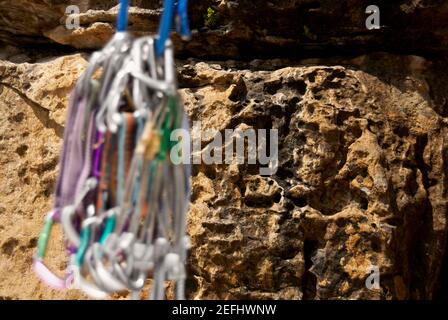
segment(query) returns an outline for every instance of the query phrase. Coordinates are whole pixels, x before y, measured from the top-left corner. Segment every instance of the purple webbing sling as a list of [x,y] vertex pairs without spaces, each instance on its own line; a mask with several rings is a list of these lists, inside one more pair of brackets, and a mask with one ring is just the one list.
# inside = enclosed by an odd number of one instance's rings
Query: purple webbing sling
[[86,105],[86,99],[78,100],[74,93],[70,100],[68,116],[64,132],[64,140],[59,163],[60,172],[58,178],[55,190],[54,209],[59,209],[65,206],[73,203],[76,194],[77,186],[84,164],[84,155],[85,151],[83,147],[83,143],[81,137],[83,130]]

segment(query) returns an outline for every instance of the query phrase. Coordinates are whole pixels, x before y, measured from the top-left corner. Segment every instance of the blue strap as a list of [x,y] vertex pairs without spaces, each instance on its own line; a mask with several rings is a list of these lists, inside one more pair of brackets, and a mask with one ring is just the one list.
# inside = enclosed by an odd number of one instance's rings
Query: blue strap
[[120,32],[124,32],[127,30],[128,22],[128,14],[129,0],[120,0],[120,6],[118,15],[117,20],[117,31]]
[[166,40],[168,39],[172,24],[174,11],[175,1],[173,0],[164,0],[164,7],[162,16],[159,29],[159,36],[156,42],[156,52],[157,56],[161,56],[163,54]]
[[189,25],[188,16],[188,0],[179,0],[178,5],[178,13],[177,13],[179,20],[179,22],[177,26],[177,31],[184,39],[188,39],[191,37],[191,33]]
[[158,38],[156,42],[156,53],[158,57],[162,56],[165,48],[165,42],[169,37],[173,22],[174,18],[174,14],[176,14],[176,18],[178,19],[177,30],[180,35],[184,38],[188,39],[191,35],[188,19],[188,0],[164,0],[164,7],[159,29],[159,34]]
[[83,228],[82,228],[80,236],[81,240],[81,241],[80,245],[76,254],[76,262],[77,266],[81,267],[83,263],[86,251],[87,251],[89,244],[91,232],[90,231],[90,227],[88,226]]
[[100,238],[99,242],[103,245],[104,245],[109,235],[114,231],[116,223],[116,216],[114,212],[114,215],[110,217],[106,220],[106,223],[104,228],[103,233]]

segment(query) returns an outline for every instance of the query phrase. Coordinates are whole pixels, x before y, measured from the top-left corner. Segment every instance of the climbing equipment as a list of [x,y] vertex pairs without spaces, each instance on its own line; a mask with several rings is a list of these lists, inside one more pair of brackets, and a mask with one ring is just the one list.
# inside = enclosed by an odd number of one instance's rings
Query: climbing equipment
[[[34,260],[34,270],[43,281],[57,289],[76,288],[96,299],[103,299],[114,292],[131,291],[133,300],[138,298],[148,279],[152,277],[150,299],[162,299],[166,298],[165,281],[170,280],[175,283],[175,298],[185,299],[185,264],[189,241],[185,234],[187,209],[190,191],[190,167],[186,164],[174,164],[169,155],[177,142],[172,140],[172,133],[178,129],[188,130],[188,119],[178,96],[172,44],[169,35],[173,20],[177,20],[177,30],[184,39],[190,36],[187,13],[187,0],[165,0],[163,13],[158,36],[134,39],[127,31],[129,1],[121,0],[117,21],[117,32],[103,49],[92,54],[88,67],[77,83],[71,95],[59,167],[60,172],[56,184],[53,210],[47,215]],[[69,265],[63,278],[57,276],[43,263],[52,228],[55,223],[60,223],[65,234]]]

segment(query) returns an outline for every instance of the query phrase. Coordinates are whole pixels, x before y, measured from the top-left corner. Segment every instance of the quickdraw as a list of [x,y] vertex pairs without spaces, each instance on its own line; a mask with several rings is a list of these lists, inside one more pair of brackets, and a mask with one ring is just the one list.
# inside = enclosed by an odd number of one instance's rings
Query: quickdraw
[[[188,119],[178,97],[172,45],[169,36],[173,20],[177,20],[177,30],[184,39],[190,36],[187,13],[187,0],[166,0],[158,37],[146,37],[134,40],[126,31],[127,27],[129,1],[121,0],[118,16],[117,32],[107,45],[100,51],[93,53],[88,67],[77,83],[70,100],[63,145],[59,166],[60,173],[56,184],[53,210],[47,215],[34,260],[34,270],[41,279],[54,288],[59,289],[73,288],[80,289],[92,298],[101,299],[112,293],[128,290],[132,292],[132,298],[137,299],[148,278],[153,276],[150,299],[165,299],[165,280],[176,282],[176,299],[185,299],[185,263],[189,242],[186,236],[186,213],[189,201],[190,187],[189,181],[190,169],[187,164],[174,164],[169,157],[174,144],[170,139],[172,131],[181,128],[188,129]],[[54,223],[61,223],[64,232],[69,256],[69,266],[64,277],[58,277],[45,265],[44,259]],[[94,76],[101,69],[100,80],[95,80]]]

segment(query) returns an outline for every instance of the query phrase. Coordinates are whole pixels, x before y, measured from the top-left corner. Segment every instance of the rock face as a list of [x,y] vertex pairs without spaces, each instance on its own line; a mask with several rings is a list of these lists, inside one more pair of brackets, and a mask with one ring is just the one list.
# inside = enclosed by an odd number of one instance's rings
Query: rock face
[[[277,173],[269,177],[261,177],[254,165],[201,165],[195,170],[190,218],[190,232],[193,242],[191,257],[191,298],[233,298],[332,299],[336,298],[377,299],[432,298],[438,282],[447,233],[447,177],[448,125],[445,108],[447,81],[431,73],[428,62],[420,58],[373,55],[361,57],[350,62],[351,66],[288,67],[272,71],[227,71],[202,63],[181,68],[181,79],[194,88],[183,90],[192,120],[202,120],[202,126],[222,130],[243,125],[255,128],[274,128],[279,130],[279,167]],[[372,266],[378,267],[381,275],[381,290],[366,289],[365,281]],[[230,88],[244,85],[246,93],[234,99]]]
[[[340,1],[324,0],[299,0],[289,1],[196,0],[190,2],[189,10],[192,28],[194,32],[192,41],[184,43],[178,40],[176,44],[179,54],[187,56],[229,58],[244,58],[284,56],[293,57],[315,54],[341,53],[348,54],[363,53],[375,50],[390,50],[407,53],[439,53],[446,54],[448,49],[448,3],[444,0],[423,0],[375,1],[380,10],[381,30],[368,31],[364,23],[368,16],[365,12],[370,2],[359,0]],[[81,49],[100,48],[113,33],[113,25],[115,21],[117,1],[105,0],[17,0],[13,2],[2,0],[0,4],[0,40],[15,44],[58,43]],[[140,0],[131,2],[135,6],[131,12],[129,29],[138,34],[142,34],[156,31],[161,12],[159,0]],[[80,27],[69,31],[65,26],[67,20],[79,19]],[[78,5],[80,12],[68,16],[65,9],[70,5]]]
[[[191,61],[179,64],[179,78],[183,98],[192,121],[202,121],[202,126],[220,131],[232,128],[279,129],[279,167],[274,175],[266,177],[259,175],[259,166],[243,164],[217,165],[195,165],[188,228],[193,244],[189,260],[188,294],[190,298],[359,299],[376,299],[433,298],[443,288],[440,277],[447,233],[447,179],[448,123],[446,106],[448,82],[438,62],[431,62],[419,57],[375,54],[344,61],[314,61],[315,66],[283,66],[284,61],[255,61],[249,64],[233,62],[209,63]],[[86,64],[82,55],[72,55],[33,64],[2,62],[0,66],[0,97],[2,165],[1,187],[0,296],[4,298],[83,298],[75,291],[60,293],[48,289],[36,279],[30,267],[43,217],[50,206],[68,93]],[[52,248],[49,261],[55,268],[64,269],[63,247]],[[364,285],[369,273],[376,268],[380,271],[380,290],[370,290]]]
[[[448,40],[448,2],[441,0],[376,1],[381,10],[381,30],[368,31],[365,27],[365,1],[298,0],[294,1],[231,1],[199,0],[190,2],[191,22],[194,33],[192,41],[187,43],[175,39],[178,56],[178,70],[180,91],[192,122],[201,121],[202,127],[224,133],[226,129],[278,129],[278,170],[270,176],[260,176],[260,164],[234,163],[223,165],[201,163],[194,166],[188,228],[192,243],[188,264],[187,297],[199,299],[421,299],[446,298],[448,290],[448,258],[446,242],[448,235],[448,77],[446,72]],[[0,42],[7,44],[0,48],[0,199],[0,299],[26,299],[86,298],[77,291],[57,292],[40,283],[31,270],[32,259],[45,213],[50,209],[68,96],[87,63],[88,54],[72,53],[76,49],[91,49],[101,47],[112,35],[116,12],[116,1],[97,0],[57,1],[0,1]],[[155,31],[160,17],[160,1],[142,0],[133,2],[130,19],[130,30],[139,35]],[[56,229],[48,260],[53,269],[63,271],[66,265],[60,230]],[[64,27],[67,5],[79,5],[81,12],[68,18],[80,20],[80,29],[68,30]],[[211,150],[211,137],[202,140],[201,155]],[[379,273],[380,288],[370,288],[365,284]],[[380,50],[394,50],[396,54],[374,53]],[[220,60],[200,62],[197,58]]]

